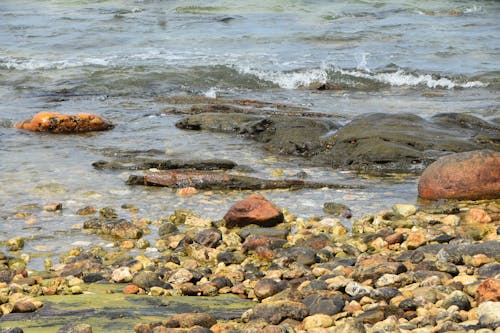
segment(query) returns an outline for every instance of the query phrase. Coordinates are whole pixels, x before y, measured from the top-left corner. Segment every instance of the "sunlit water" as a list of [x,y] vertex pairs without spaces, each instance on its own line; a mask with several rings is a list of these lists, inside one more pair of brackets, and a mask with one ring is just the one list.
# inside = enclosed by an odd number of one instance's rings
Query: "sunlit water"
[[[5,0],[0,2],[0,210],[0,240],[23,234],[29,238],[25,251],[32,254],[59,253],[75,245],[109,244],[97,236],[85,234],[80,229],[85,218],[75,215],[76,210],[86,205],[114,207],[124,218],[141,217],[155,219],[171,214],[176,208],[190,208],[207,217],[219,220],[232,203],[249,193],[208,192],[189,197],[180,197],[171,189],[128,187],[124,182],[132,172],[95,171],[90,163],[103,159],[108,160],[134,150],[156,158],[227,158],[256,170],[250,175],[271,178],[275,169],[282,169],[285,176],[292,177],[299,171],[307,171],[311,180],[366,185],[364,190],[334,190],[268,191],[263,194],[279,206],[299,216],[321,215],[324,201],[338,201],[352,207],[355,218],[390,206],[396,202],[416,202],[416,177],[375,179],[313,165],[301,159],[269,155],[255,143],[231,135],[182,131],[173,126],[180,116],[162,115],[161,111],[168,106],[160,97],[184,95],[261,100],[300,106],[312,111],[332,114],[339,123],[345,123],[354,116],[370,112],[410,112],[426,117],[443,112],[467,113],[490,119],[499,117],[500,4],[496,1],[211,1],[139,1]],[[88,135],[56,135],[22,132],[13,128],[13,124],[40,111],[70,113],[89,112],[103,115],[117,125],[112,131]],[[44,212],[42,206],[53,201],[62,201],[64,208],[62,215]],[[330,81],[344,87],[342,91],[315,91],[311,86]],[[119,207],[124,203],[136,205],[140,211],[135,215]]]

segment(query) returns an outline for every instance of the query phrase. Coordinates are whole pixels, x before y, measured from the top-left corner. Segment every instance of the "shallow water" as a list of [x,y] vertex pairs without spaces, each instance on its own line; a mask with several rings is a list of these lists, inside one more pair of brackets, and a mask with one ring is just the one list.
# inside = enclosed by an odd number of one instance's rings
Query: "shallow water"
[[[366,185],[364,190],[334,190],[266,191],[264,196],[298,216],[321,215],[324,201],[339,201],[352,207],[355,217],[385,208],[396,202],[416,202],[416,177],[374,178],[311,165],[303,159],[269,155],[255,143],[230,135],[182,131],[173,126],[180,116],[163,115],[162,110],[170,105],[161,98],[180,95],[251,99],[295,105],[316,112],[332,114],[338,123],[345,123],[354,116],[370,112],[410,112],[426,117],[443,112],[467,113],[490,119],[499,117],[500,4],[496,1],[348,1],[213,1],[209,2],[145,0],[141,1],[5,0],[0,3],[0,196],[0,240],[19,235],[28,236],[25,251],[35,256],[29,268],[41,268],[43,262],[35,257],[44,253],[56,255],[78,244],[106,244],[110,242],[79,231],[85,218],[75,215],[76,210],[86,205],[115,207],[124,218],[142,217],[154,219],[169,215],[177,208],[190,208],[209,218],[220,219],[233,202],[246,196],[249,192],[235,193],[210,192],[188,197],[178,197],[173,190],[125,186],[124,182],[131,172],[106,172],[93,169],[91,162],[131,154],[161,158],[227,158],[255,169],[251,175],[270,178],[276,169],[282,169],[287,177],[306,170],[312,180]],[[65,113],[91,112],[105,116],[117,125],[112,131],[87,135],[52,135],[17,131],[11,125],[40,111],[53,111]],[[53,201],[62,201],[64,209],[61,215],[43,212],[42,206]],[[341,91],[316,91],[310,87],[328,81],[343,87]],[[126,202],[139,208],[137,215],[119,207]]]

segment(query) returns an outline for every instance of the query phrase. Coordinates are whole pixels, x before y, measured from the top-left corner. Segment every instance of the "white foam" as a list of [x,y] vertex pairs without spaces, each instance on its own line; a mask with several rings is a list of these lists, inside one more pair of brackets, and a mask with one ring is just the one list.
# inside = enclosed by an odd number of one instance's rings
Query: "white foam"
[[213,98],[213,99],[217,98],[217,94],[218,90],[214,87],[211,87],[209,90],[204,93],[204,96],[208,98]]
[[418,75],[407,73],[403,70],[399,70],[395,72],[387,73],[368,73],[360,71],[338,69],[338,71],[342,74],[360,78],[369,79],[388,84],[392,86],[412,86],[425,85],[430,88],[445,88],[450,89],[459,87],[462,88],[485,87],[485,83],[478,81],[471,81],[463,83],[457,82],[447,78],[435,78],[430,74],[422,74]]
[[481,6],[473,5],[474,6],[465,9],[464,12],[465,13],[473,13],[480,12],[482,11],[482,7]]
[[253,75],[262,80],[272,82],[282,88],[287,89],[295,89],[301,87],[307,87],[314,83],[326,83],[328,78],[328,73],[326,69],[310,69],[290,72],[258,70],[250,67],[238,67],[238,71],[243,74]]
[[0,58],[0,67],[12,70],[35,70],[58,69],[64,69],[89,65],[105,66],[109,65],[109,59],[93,58],[72,59],[58,60],[51,60],[33,59],[11,58]]

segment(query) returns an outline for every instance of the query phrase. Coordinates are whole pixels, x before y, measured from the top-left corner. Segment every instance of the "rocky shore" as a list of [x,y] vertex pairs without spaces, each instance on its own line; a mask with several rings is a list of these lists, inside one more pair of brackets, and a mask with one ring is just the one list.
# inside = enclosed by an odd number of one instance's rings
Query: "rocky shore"
[[[0,253],[0,332],[22,332],[31,330],[30,321],[46,320],[48,324],[37,325],[37,332],[82,332],[112,331],[117,318],[127,317],[126,331],[141,333],[206,332],[224,333],[332,332],[367,333],[398,332],[430,333],[443,332],[498,332],[500,328],[500,156],[498,152],[498,127],[493,123],[470,116],[451,114],[438,115],[429,120],[407,114],[377,114],[360,116],[342,127],[326,117],[304,114],[299,117],[290,114],[304,111],[240,100],[236,107],[213,104],[183,110],[171,109],[167,112],[189,114],[176,124],[181,129],[219,131],[237,134],[262,143],[264,148],[277,153],[297,155],[334,167],[383,172],[419,172],[431,164],[422,175],[419,191],[420,197],[437,201],[420,200],[417,205],[402,203],[352,221],[349,228],[341,222],[352,217],[350,209],[341,203],[326,202],[323,216],[295,216],[285,207],[277,207],[265,198],[265,192],[253,194],[221,213],[222,220],[207,219],[193,211],[180,209],[168,217],[155,220],[139,217],[127,221],[114,207],[82,207],[74,213],[82,218],[81,231],[112,242],[112,247],[76,246],[56,260],[44,257],[45,271],[33,271],[26,268],[35,253],[24,250],[31,240],[17,237],[1,242],[6,251]],[[128,180],[128,185],[163,186],[178,188],[178,195],[197,195],[198,191],[217,189],[258,191],[279,188],[321,188],[330,185],[296,179],[272,180],[229,174],[238,164],[224,160],[135,160],[96,161],[93,166],[99,170],[145,170],[144,174],[134,175]],[[93,129],[79,124],[83,121],[49,114],[49,122],[34,121],[30,126],[56,133],[67,133],[70,126],[77,126],[76,133]],[[163,315],[162,309],[172,300],[193,299],[192,304]],[[57,304],[76,302],[79,298],[89,302],[81,309],[58,309]],[[61,214],[62,204],[56,202],[43,206],[46,213]],[[278,115],[268,110],[257,116],[252,108],[274,107],[284,112]],[[435,162],[440,156],[463,151],[471,152],[448,156]],[[92,125],[97,118],[82,117]],[[63,123],[63,131],[55,128],[57,122]],[[343,184],[329,184],[334,188],[343,188]],[[119,308],[130,302],[130,309]],[[134,308],[133,302],[144,302]],[[25,122],[19,128],[28,129]]]
[[[109,208],[98,211],[87,208],[81,214],[91,213],[82,227],[115,241],[115,247],[108,249],[96,247],[86,248],[77,247],[62,256],[57,264],[47,260],[45,272],[30,272],[25,269],[30,255],[22,252],[26,241],[21,238],[10,239],[4,245],[8,251],[0,256],[0,306],[3,321],[8,323],[11,315],[41,311],[44,305],[40,298],[52,295],[88,295],[95,284],[106,286],[131,297],[148,295],[152,298],[167,298],[179,296],[210,296],[216,304],[218,295],[233,294],[252,301],[246,311],[229,320],[221,314],[185,313],[166,317],[162,320],[150,322],[139,320],[129,331],[142,332],[478,332],[492,332],[500,328],[500,244],[498,237],[500,229],[500,205],[498,200],[440,202],[421,206],[398,204],[387,210],[353,221],[351,232],[333,215],[307,218],[296,217],[270,203],[262,195],[254,195],[235,204],[220,221],[208,220],[191,211],[177,211],[166,219],[152,222],[159,228],[153,244],[143,238],[153,226],[121,219]],[[60,328],[59,332],[92,332],[91,323],[83,321]],[[128,251],[141,248],[144,254],[132,257]],[[1,332],[22,332],[18,330],[3,328]],[[153,251],[159,254],[153,258],[146,256]]]

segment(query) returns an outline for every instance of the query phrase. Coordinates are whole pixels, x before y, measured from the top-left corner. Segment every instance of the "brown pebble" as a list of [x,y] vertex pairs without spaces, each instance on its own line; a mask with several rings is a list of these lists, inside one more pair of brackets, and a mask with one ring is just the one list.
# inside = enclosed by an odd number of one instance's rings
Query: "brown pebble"
[[468,223],[487,223],[491,222],[491,218],[485,210],[478,208],[471,208],[467,213],[465,217],[465,222]]
[[62,203],[58,202],[54,202],[44,206],[44,210],[48,212],[52,212],[61,211],[62,209]]
[[192,187],[183,187],[185,188],[180,188],[177,192],[178,195],[181,196],[188,196],[193,195],[198,193],[198,191],[196,188]]
[[37,310],[37,309],[36,305],[32,302],[28,300],[20,300],[14,304],[13,311],[13,312],[22,313],[33,312]]
[[125,286],[123,290],[123,293],[126,294],[137,294],[139,291],[139,287],[133,284],[128,284],[130,285]]

